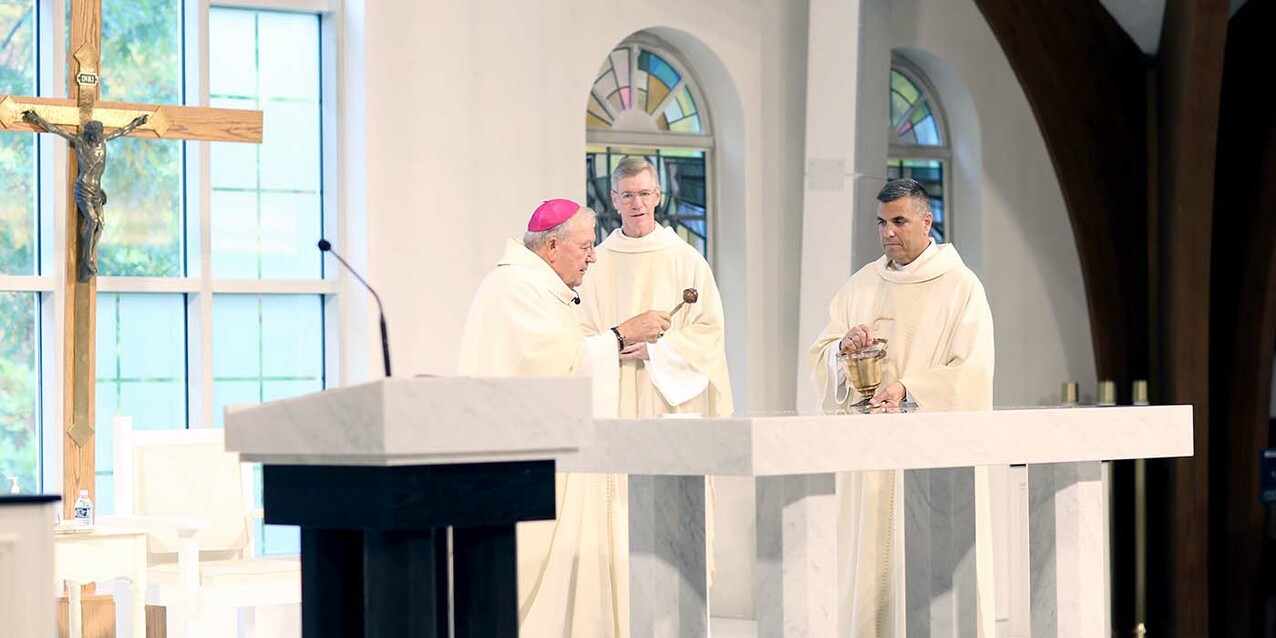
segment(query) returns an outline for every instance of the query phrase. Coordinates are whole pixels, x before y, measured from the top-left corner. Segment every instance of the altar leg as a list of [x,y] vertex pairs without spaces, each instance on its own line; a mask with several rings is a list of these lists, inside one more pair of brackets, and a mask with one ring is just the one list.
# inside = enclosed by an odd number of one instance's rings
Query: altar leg
[[910,638],[975,638],[977,634],[977,600],[974,467],[904,471],[905,522],[904,535],[906,635]]
[[[492,592],[517,592],[514,579],[513,525],[522,520],[550,520],[555,514],[553,460],[451,465],[391,466],[295,466],[266,464],[263,468],[263,498],[267,523],[302,526],[302,604],[303,630],[305,637],[446,636],[448,607],[445,567],[448,561],[444,536],[446,528],[507,528],[509,566],[500,580],[479,573],[474,582]],[[516,594],[507,593],[509,613],[486,619],[500,621],[502,627],[516,627]]]
[[693,638],[708,636],[707,585],[705,527],[705,480],[703,476],[634,476],[629,476],[630,592],[630,635],[660,638]]
[[836,636],[838,628],[837,601],[837,507],[835,491],[835,474],[758,477],[756,483],[757,562],[755,569],[755,607],[757,611],[757,634],[760,638],[812,636]]
[[301,540],[302,586],[302,615],[303,635],[307,638],[344,638],[363,636],[363,601],[364,592],[363,555],[363,533],[355,530],[312,529],[303,527],[300,531]]
[[515,525],[500,526],[460,527],[453,529],[454,551],[454,600],[456,638],[479,638],[491,636],[518,636],[518,604]]
[[439,615],[448,613],[446,608],[439,608],[436,575],[435,534],[445,533],[441,530],[371,531],[364,532],[364,625],[366,638],[432,638],[437,635]]
[[1034,638],[1104,636],[1108,633],[1105,614],[1104,523],[1104,499],[1099,461],[1035,465],[1029,466],[1029,560],[1031,572],[1031,625]]

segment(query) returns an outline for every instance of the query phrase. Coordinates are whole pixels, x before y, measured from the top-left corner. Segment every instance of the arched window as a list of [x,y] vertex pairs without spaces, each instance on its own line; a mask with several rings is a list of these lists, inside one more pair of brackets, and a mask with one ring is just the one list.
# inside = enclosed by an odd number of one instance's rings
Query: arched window
[[600,241],[622,224],[610,198],[610,172],[627,155],[643,155],[657,167],[662,198],[656,209],[656,222],[671,227],[707,257],[710,245],[710,158],[713,142],[706,104],[690,72],[674,51],[653,36],[638,33],[617,46],[602,63],[590,92],[586,113],[587,142],[586,157],[586,205],[598,212],[598,237]]
[[946,206],[946,185],[951,157],[950,143],[941,105],[923,75],[904,60],[894,58],[890,75],[890,141],[887,175],[891,179],[910,177],[922,183],[929,193],[933,217],[932,236],[936,242],[946,242],[952,237],[950,213]]

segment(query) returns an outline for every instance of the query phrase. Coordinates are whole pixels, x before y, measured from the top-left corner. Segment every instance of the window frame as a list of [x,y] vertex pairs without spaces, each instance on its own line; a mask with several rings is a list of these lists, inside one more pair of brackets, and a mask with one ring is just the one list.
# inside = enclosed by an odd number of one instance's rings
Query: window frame
[[[181,295],[185,305],[186,383],[187,416],[184,428],[215,427],[213,390],[212,323],[214,295],[319,295],[323,314],[323,338],[325,387],[338,386],[344,375],[343,329],[344,298],[340,295],[341,273],[323,263],[319,279],[216,279],[212,278],[210,142],[184,142],[181,155],[183,164],[183,271],[176,277],[97,277],[97,293]],[[24,485],[24,490],[56,491],[63,481],[63,375],[65,312],[64,269],[67,210],[66,144],[52,135],[37,136],[36,272],[28,275],[0,274],[0,291],[36,294],[37,374],[37,486]],[[348,222],[340,197],[341,173],[338,130],[341,69],[337,55],[343,18],[338,0],[179,0],[183,17],[183,104],[207,106],[209,102],[209,13],[212,7],[315,14],[319,29],[320,125],[323,139],[320,151],[322,235],[337,242]],[[66,95],[66,5],[64,0],[36,0],[36,95]]]

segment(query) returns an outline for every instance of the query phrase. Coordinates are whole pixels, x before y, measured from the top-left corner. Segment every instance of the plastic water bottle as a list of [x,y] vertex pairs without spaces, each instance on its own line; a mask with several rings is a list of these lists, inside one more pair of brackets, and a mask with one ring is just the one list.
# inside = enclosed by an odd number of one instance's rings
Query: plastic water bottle
[[88,495],[88,490],[80,490],[78,497],[74,505],[74,519],[76,524],[82,526],[88,526],[92,525],[93,519],[93,504]]

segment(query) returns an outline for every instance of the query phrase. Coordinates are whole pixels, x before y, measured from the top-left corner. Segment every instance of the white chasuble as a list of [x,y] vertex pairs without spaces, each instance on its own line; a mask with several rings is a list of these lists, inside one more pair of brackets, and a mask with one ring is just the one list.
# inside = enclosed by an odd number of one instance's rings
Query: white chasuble
[[[560,474],[556,475],[557,519],[522,523],[517,526],[520,635],[550,638],[619,638],[628,636],[628,517],[622,482],[612,475]],[[496,269],[485,278],[475,294],[462,338],[458,374],[470,376],[566,376],[584,374],[592,376],[594,414],[598,417],[614,417],[618,382],[618,350],[615,337],[609,334],[585,338],[573,311],[575,294],[543,259],[512,239]]]
[[611,327],[650,309],[669,311],[682,300],[684,289],[695,288],[699,294],[696,304],[686,304],[673,316],[671,326],[657,343],[648,345],[649,361],[629,360],[621,361],[618,412],[621,418],[652,418],[668,413],[693,413],[705,416],[730,416],[733,407],[725,353],[724,324],[721,300],[713,275],[705,258],[668,227],[661,227],[641,238],[628,238],[617,228],[597,248],[597,262],[589,269],[579,290],[582,301],[579,310],[585,334],[609,335]]
[[[808,368],[824,409],[835,409],[835,400],[853,394],[835,366],[836,349],[849,329],[863,322],[878,336],[888,340],[881,387],[899,380],[922,411],[989,410],[992,406],[994,351],[992,315],[982,285],[949,243],[921,256],[903,272],[894,268],[885,256],[857,271],[836,295],[830,306],[830,321],[808,352]],[[839,476],[839,622],[843,636],[870,637],[901,637],[904,631],[903,486],[902,472],[866,472]],[[975,468],[977,545],[976,554],[978,624],[981,636],[992,638],[995,619],[989,496],[987,468]]]
[[[617,228],[597,248],[597,262],[589,269],[579,290],[582,302],[578,311],[585,334],[612,334],[609,328],[648,310],[671,311],[683,298],[684,289],[695,288],[698,294],[697,303],[683,305],[671,318],[671,326],[655,344],[648,344],[648,360],[625,360],[620,362],[617,411],[621,418],[655,418],[668,413],[714,417],[732,415],[733,405],[725,352],[724,321],[721,298],[707,260],[670,228],[660,226],[642,238],[630,238]],[[712,477],[707,477],[705,530],[707,578],[712,585],[714,566],[713,542],[715,532],[714,513],[716,502]],[[627,476],[619,478],[627,499]]]

